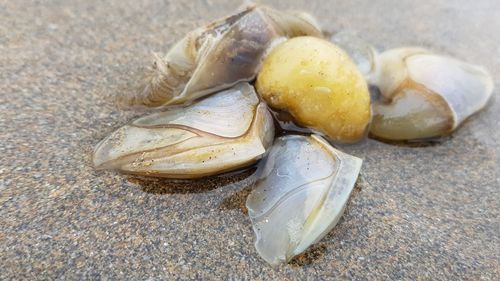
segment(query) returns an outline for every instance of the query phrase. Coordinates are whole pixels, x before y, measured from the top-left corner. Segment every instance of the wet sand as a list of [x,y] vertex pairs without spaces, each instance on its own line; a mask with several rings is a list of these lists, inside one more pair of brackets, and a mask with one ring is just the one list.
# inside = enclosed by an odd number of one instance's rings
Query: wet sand
[[[185,33],[197,25],[227,14],[239,6],[239,2],[226,0],[184,1],[128,1],[0,1],[0,219],[0,279],[120,279],[143,280],[182,279],[340,279],[373,280],[498,280],[500,273],[500,154],[500,107],[495,98],[484,111],[468,120],[454,135],[440,143],[424,146],[403,146],[369,140],[343,148],[347,152],[364,159],[362,173],[343,218],[335,229],[303,255],[273,270],[258,256],[253,246],[254,235],[244,207],[252,171],[232,177],[184,182],[139,179],[109,171],[94,171],[90,157],[93,146],[112,131],[145,111],[118,109],[114,96],[129,92],[141,67],[149,64],[151,51],[163,52]],[[266,1],[276,6],[310,10],[329,32],[347,29],[359,31],[359,35],[380,49],[409,45],[420,45],[483,65],[492,72],[496,85],[494,97],[500,93],[500,2],[491,0],[423,1],[284,1]]]

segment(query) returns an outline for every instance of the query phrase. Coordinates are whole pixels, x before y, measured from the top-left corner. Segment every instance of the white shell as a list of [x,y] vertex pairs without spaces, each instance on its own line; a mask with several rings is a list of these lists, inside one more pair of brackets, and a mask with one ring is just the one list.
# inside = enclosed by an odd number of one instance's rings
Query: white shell
[[259,178],[255,188],[248,197],[246,203],[256,236],[255,247],[264,260],[273,265],[288,261],[293,257],[304,251],[312,244],[318,241],[330,231],[340,219],[359,173],[362,163],[361,159],[343,153],[335,149],[319,136],[314,135],[309,137],[301,136],[287,136],[278,138],[261,164],[257,173]]
[[272,44],[274,40],[306,35],[321,36],[321,32],[315,21],[308,15],[284,12],[280,12],[264,6],[254,5],[236,14],[214,22],[205,27],[197,29],[189,33],[172,48],[164,58],[157,56],[151,70],[146,75],[143,89],[135,96],[131,98],[130,103],[151,106],[156,106],[188,103],[209,94],[232,86],[241,81],[248,81],[253,80],[268,49]]
[[174,178],[195,178],[212,175],[246,166],[253,163],[263,155],[267,146],[271,143],[274,136],[274,130],[272,118],[265,104],[260,102],[252,86],[247,83],[241,83],[230,89],[204,99],[197,103],[185,108],[174,108],[164,112],[156,113],[140,118],[116,131],[97,145],[94,155],[94,165],[100,169],[116,169],[124,172],[144,175]]
[[387,51],[381,54],[377,61],[377,71],[371,82],[380,88],[383,99],[373,104],[374,117],[372,123],[371,133],[382,138],[398,140],[420,139],[445,135],[450,133],[458,127],[464,120],[484,107],[491,96],[493,89],[493,80],[489,74],[484,68],[448,57],[434,54],[427,50],[419,48],[402,48]]

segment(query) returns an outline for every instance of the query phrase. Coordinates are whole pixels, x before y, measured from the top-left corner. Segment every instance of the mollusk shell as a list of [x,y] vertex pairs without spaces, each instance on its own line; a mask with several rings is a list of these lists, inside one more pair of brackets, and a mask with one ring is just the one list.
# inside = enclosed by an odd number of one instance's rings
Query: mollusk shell
[[203,28],[199,28],[189,33],[173,47],[164,58],[156,54],[154,65],[145,76],[144,87],[140,90],[137,96],[131,97],[129,102],[133,104],[142,104],[148,106],[156,106],[189,103],[201,97],[232,86],[241,81],[248,81],[253,80],[259,68],[263,57],[274,40],[305,35],[322,36],[321,31],[312,17],[303,13],[280,12],[265,6],[253,5],[245,10],[221,20],[216,21]]
[[291,135],[278,138],[263,161],[257,172],[259,178],[254,189],[248,197],[246,203],[256,236],[255,247],[262,258],[272,265],[276,265],[282,262],[287,262],[293,257],[304,251],[311,245],[317,242],[333,228],[341,217],[361,168],[362,160],[339,151],[330,146],[324,139],[315,135],[308,137]]
[[491,96],[493,88],[493,82],[491,76],[484,68],[449,57],[434,54],[427,50],[419,48],[401,48],[384,52],[377,58],[377,70],[370,82],[378,87],[382,95],[382,99],[374,102],[373,110],[374,114],[371,130],[371,134],[385,139],[400,140],[422,139],[441,136],[449,134],[457,128],[464,120],[484,107]]
[[334,34],[330,39],[331,43],[332,42],[344,50],[350,57],[357,66],[361,73],[368,79],[372,74],[375,69],[376,64],[377,52],[375,48],[366,42],[358,36],[355,32],[351,31],[344,30]]
[[217,174],[250,165],[262,157],[266,149],[272,142],[274,135],[274,127],[272,118],[265,104],[260,102],[252,86],[247,83],[240,83],[233,88],[216,94],[186,108],[173,108],[164,112],[152,114],[138,119],[116,131],[97,145],[94,155],[94,166],[99,169],[114,169],[133,174],[173,178],[197,178]]

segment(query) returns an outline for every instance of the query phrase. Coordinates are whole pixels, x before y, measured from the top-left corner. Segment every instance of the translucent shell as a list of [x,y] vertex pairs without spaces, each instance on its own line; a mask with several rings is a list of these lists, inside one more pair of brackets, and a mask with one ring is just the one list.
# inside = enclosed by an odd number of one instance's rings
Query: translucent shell
[[403,140],[422,139],[447,135],[454,131],[464,120],[484,107],[491,96],[493,89],[493,82],[491,76],[484,68],[448,57],[434,54],[427,50],[419,48],[403,48],[386,51],[377,58],[377,70],[371,82],[379,88],[383,99],[374,102],[373,110],[374,114],[371,130],[371,134],[381,138],[393,140]]
[[197,103],[185,108],[174,108],[164,112],[156,113],[140,118],[116,131],[97,145],[94,155],[94,166],[99,169],[114,169],[133,174],[172,178],[197,178],[217,174],[250,165],[262,157],[266,149],[272,142],[274,135],[274,128],[272,118],[265,104],[260,102],[252,86],[246,83],[241,83],[230,89],[204,99]]
[[314,135],[309,137],[301,136],[287,136],[278,138],[263,161],[257,172],[259,177],[256,187],[248,197],[246,203],[256,236],[255,247],[264,260],[273,265],[288,261],[293,257],[301,253],[324,236],[335,226],[342,215],[361,168],[362,160],[339,151],[335,149],[319,136]]
[[172,47],[165,57],[156,55],[154,65],[145,77],[144,86],[129,102],[133,104],[141,104],[149,106],[156,106],[188,103],[201,97],[232,86],[241,81],[248,81],[253,80],[260,66],[262,58],[274,40],[304,35],[321,36],[321,31],[312,17],[306,14],[298,13],[280,12],[264,6],[252,5],[243,11],[223,19],[214,22],[205,27],[197,29],[189,33],[185,37]]
[[350,57],[357,66],[360,71],[366,78],[370,77],[375,69],[376,64],[377,52],[375,48],[360,38],[355,32],[349,31],[341,31],[334,34],[330,39],[331,43],[332,42],[347,52]]

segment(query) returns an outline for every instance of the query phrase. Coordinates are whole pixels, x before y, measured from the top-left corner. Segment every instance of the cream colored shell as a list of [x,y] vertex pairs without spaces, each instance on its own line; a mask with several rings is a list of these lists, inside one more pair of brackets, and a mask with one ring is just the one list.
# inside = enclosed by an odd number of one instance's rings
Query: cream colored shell
[[493,89],[493,82],[491,76],[484,68],[449,57],[435,54],[427,50],[419,48],[401,48],[384,52],[377,58],[377,70],[371,81],[381,90],[382,98],[374,103],[373,109],[374,113],[371,130],[371,134],[385,139],[400,140],[422,139],[441,136],[449,134],[457,128],[464,120],[484,107],[491,96]]

